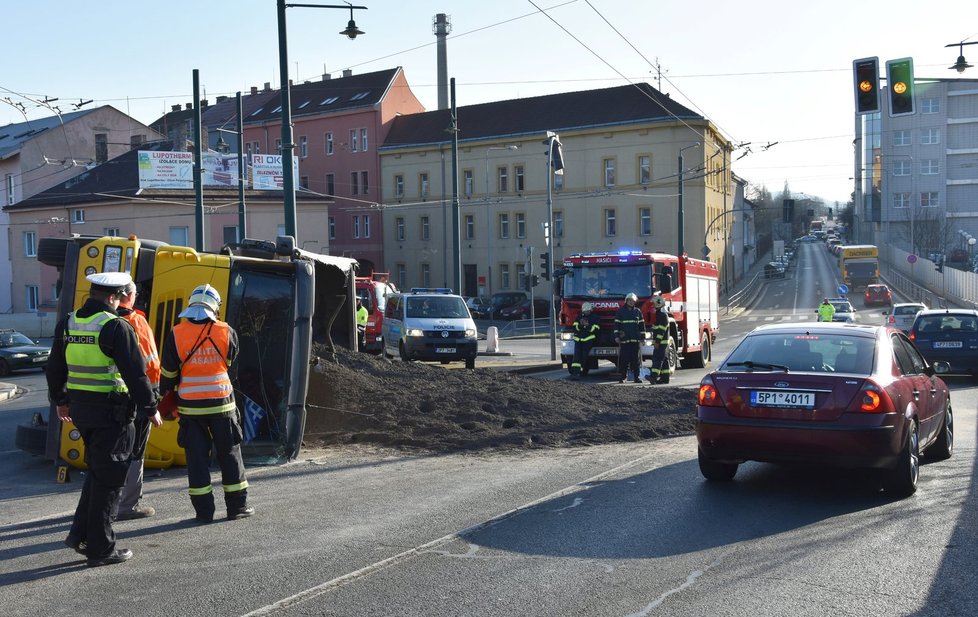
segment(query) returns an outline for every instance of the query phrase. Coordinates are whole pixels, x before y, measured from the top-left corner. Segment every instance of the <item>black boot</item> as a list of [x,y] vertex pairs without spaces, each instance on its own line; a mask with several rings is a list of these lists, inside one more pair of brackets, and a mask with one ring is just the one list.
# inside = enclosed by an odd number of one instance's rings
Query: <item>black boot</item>
[[213,521],[215,510],[214,497],[212,492],[205,495],[191,495],[191,501],[196,513],[196,521],[200,523],[209,523]]
[[255,508],[247,504],[247,490],[243,490],[232,493],[225,493],[225,500],[227,508],[227,519],[233,520],[250,517],[255,513]]

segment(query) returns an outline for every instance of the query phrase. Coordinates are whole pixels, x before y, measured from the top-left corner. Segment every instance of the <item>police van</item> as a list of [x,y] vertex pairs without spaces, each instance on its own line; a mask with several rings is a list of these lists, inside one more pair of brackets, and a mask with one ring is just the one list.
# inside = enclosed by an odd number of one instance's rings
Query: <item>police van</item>
[[477,352],[477,329],[463,298],[448,288],[413,288],[410,292],[394,294],[388,298],[382,327],[383,353],[384,358],[397,355],[404,361],[414,360],[439,361],[445,364],[452,361],[464,361],[467,369],[474,369]]

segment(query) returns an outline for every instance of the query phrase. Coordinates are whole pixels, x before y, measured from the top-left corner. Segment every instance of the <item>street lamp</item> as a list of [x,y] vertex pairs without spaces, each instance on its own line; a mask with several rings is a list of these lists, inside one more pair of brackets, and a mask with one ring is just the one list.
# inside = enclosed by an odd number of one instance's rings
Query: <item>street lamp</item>
[[247,175],[247,170],[244,163],[243,144],[243,127],[242,98],[240,90],[236,95],[237,111],[237,132],[228,129],[218,128],[219,138],[214,148],[223,154],[228,153],[229,147],[220,134],[225,132],[237,134],[237,178],[239,205],[238,212],[239,243],[246,237],[245,179]]
[[685,251],[684,246],[684,202],[683,189],[684,171],[683,152],[688,149],[695,147],[700,146],[700,141],[693,144],[679,149],[678,162],[678,249],[677,256],[681,259]]
[[287,46],[286,7],[349,9],[351,18],[346,29],[338,33],[352,39],[365,33],[357,28],[353,16],[353,9],[368,10],[366,6],[342,5],[299,4],[292,3],[288,4],[283,0],[277,0],[277,12],[281,85],[282,158],[283,180],[283,196],[285,215],[285,234],[296,238],[296,200],[293,153],[294,149],[289,86]]
[[961,41],[963,42],[949,44],[944,47],[947,48],[957,46],[959,47],[959,55],[954,65],[947,67],[951,70],[955,70],[959,73],[963,73],[968,68],[972,68],[972,65],[967,62],[963,54],[963,45],[971,45],[978,44],[978,41],[967,42]]
[[487,220],[487,289],[487,294],[490,298],[492,294],[492,239],[491,234],[492,224],[490,216],[489,169],[489,152],[493,150],[507,150],[514,151],[518,149],[519,145],[507,145],[505,146],[492,146],[487,148],[485,154],[485,212]]

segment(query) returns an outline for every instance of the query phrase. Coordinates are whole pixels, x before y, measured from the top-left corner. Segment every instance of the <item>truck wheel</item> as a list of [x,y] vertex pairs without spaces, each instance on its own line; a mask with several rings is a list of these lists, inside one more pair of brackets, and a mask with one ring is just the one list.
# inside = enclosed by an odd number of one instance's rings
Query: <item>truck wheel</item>
[[561,355],[561,362],[567,369],[569,374],[573,374],[571,371],[571,365],[573,361],[572,357],[565,355]]
[[43,264],[59,268],[63,267],[65,262],[65,253],[70,240],[66,238],[47,237],[39,239],[37,247],[37,259]]
[[701,351],[689,354],[688,359],[682,363],[692,368],[705,368],[710,365],[711,357],[711,350],[710,337],[709,333],[704,332],[701,336]]
[[675,372],[679,367],[679,362],[676,340],[670,337],[666,354],[668,365],[671,372]]

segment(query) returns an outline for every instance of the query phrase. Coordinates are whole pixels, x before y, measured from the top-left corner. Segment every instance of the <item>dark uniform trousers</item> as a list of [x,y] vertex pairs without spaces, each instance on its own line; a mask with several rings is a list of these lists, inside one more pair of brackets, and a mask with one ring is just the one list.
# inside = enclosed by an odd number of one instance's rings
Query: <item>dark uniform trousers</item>
[[[133,422],[123,424],[112,422],[107,426],[86,427],[77,426],[85,446],[85,459],[88,469],[74,516],[69,536],[85,540],[87,544],[87,555],[91,558],[98,558],[109,554],[115,550],[115,535],[111,525],[110,513],[125,482],[135,438]],[[111,411],[107,409],[105,414],[110,415]]]
[[633,373],[635,379],[639,379],[641,362],[639,357],[640,351],[640,345],[638,341],[630,341],[620,343],[619,374],[619,379],[626,379],[630,368]]
[[[231,414],[184,414],[180,416],[179,442],[186,452],[189,487],[203,487],[211,485],[210,457],[212,449],[220,468],[223,487],[236,487],[246,481],[244,464],[241,453],[242,432],[235,412]],[[213,491],[203,495],[190,495],[198,518],[206,519],[214,516],[215,508]],[[247,501],[247,488],[228,492],[224,495],[226,507],[230,510],[245,506]]]

